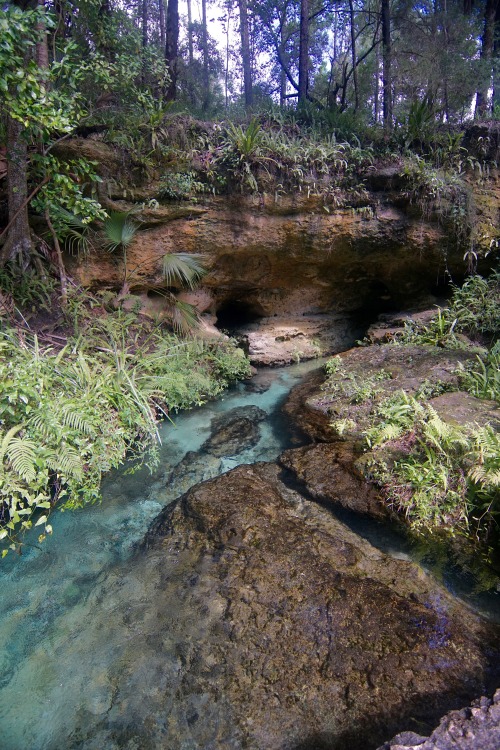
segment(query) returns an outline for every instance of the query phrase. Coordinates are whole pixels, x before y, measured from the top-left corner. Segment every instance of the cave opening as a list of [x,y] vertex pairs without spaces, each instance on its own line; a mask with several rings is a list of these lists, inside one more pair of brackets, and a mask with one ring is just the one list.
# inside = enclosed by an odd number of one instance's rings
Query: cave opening
[[255,322],[265,316],[262,308],[258,305],[239,300],[229,300],[221,305],[217,312],[217,327],[224,330],[231,332],[244,326]]

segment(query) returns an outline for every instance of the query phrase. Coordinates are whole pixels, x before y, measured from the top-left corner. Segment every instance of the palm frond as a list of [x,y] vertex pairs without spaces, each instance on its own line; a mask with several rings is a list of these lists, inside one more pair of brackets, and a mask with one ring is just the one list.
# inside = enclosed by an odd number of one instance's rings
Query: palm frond
[[131,220],[129,212],[111,212],[109,216],[103,223],[103,227],[106,243],[106,247],[109,252],[126,249],[132,241],[138,229],[138,225]]
[[174,253],[168,253],[163,258],[163,275],[168,286],[178,287],[186,287],[193,289],[196,285],[207,272],[201,262],[202,256],[198,254]]
[[192,332],[199,324],[199,317],[195,307],[189,303],[176,299],[174,300],[172,308],[172,324],[174,329],[177,333],[186,335]]

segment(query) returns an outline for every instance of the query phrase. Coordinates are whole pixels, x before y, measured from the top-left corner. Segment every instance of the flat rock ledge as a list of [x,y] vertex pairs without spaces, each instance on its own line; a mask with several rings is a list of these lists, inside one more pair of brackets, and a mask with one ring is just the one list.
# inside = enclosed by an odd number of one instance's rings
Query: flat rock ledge
[[[161,713],[163,704],[170,707],[167,740],[155,734],[154,723],[144,721],[145,736],[153,747],[226,750],[368,750],[407,726],[427,734],[444,713],[494,689],[500,668],[497,626],[486,623],[454,599],[416,564],[387,557],[314,502],[308,501],[281,481],[279,467],[273,463],[239,467],[217,478],[199,484],[160,514],[148,533],[139,561],[163,572],[156,602],[162,608],[162,588],[179,603],[168,639],[177,641],[181,658],[163,679],[164,700],[148,710]],[[151,625],[160,622],[154,612],[147,613]],[[143,620],[141,627],[147,640],[149,631]],[[156,659],[162,663],[160,639]],[[150,572],[147,580],[158,578]]]
[[393,739],[381,746],[378,750],[411,750],[415,748],[419,750],[498,750],[500,746],[500,688],[494,695],[492,700],[484,697],[474,701],[470,707],[448,713],[441,721],[439,725],[429,737],[424,737],[410,731],[401,733]]

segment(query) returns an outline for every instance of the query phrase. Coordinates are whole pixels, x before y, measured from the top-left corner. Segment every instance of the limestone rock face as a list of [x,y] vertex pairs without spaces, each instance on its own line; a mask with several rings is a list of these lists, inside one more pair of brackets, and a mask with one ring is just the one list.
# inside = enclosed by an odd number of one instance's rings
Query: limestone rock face
[[441,384],[458,389],[457,366],[475,359],[474,352],[447,350],[432,346],[409,346],[373,345],[352,349],[340,355],[343,369],[355,377],[361,386],[371,378],[370,393],[365,397],[356,399],[353,388],[348,382],[344,392],[332,394],[320,384],[325,376],[318,375],[315,381],[305,382],[301,390],[291,394],[285,409],[289,416],[313,439],[330,440],[338,439],[330,424],[336,420],[349,419],[353,423],[343,434],[344,439],[354,440],[361,437],[362,433],[370,424],[370,415],[379,402],[400,390],[405,390],[410,396],[425,384],[430,389]]
[[437,729],[428,737],[424,737],[413,732],[402,732],[392,740],[384,744],[379,750],[410,750],[414,748],[421,750],[497,750],[500,746],[500,690],[497,690],[492,700],[484,697],[474,702],[470,707],[457,711],[452,711],[442,719]]
[[[202,253],[209,272],[202,284],[213,297],[216,311],[229,305],[239,307],[242,314],[266,317],[352,311],[379,304],[402,305],[414,300],[428,299],[443,268],[442,248],[446,238],[437,224],[423,222],[419,217],[412,216],[386,198],[368,212],[340,209],[327,213],[319,197],[285,196],[277,204],[272,196],[222,197],[205,200],[203,206],[182,205],[145,211],[142,228],[127,251],[131,290],[137,292],[160,287],[164,284],[161,272],[163,255],[171,252]],[[84,263],[68,257],[71,272],[83,286],[111,285],[119,288],[123,279],[123,269],[117,259],[104,252],[87,257]],[[463,272],[462,252],[450,251],[447,260],[449,271],[458,275]]]
[[[387,557],[350,531],[326,511],[286,487],[279,479],[279,469],[270,463],[242,467],[197,486],[160,515],[149,532],[140,565],[156,560],[161,569],[177,569],[176,580],[163,583],[172,595],[172,586],[178,586],[181,605],[169,634],[170,640],[182,637],[182,650],[174,685],[166,685],[165,702],[172,707],[168,694],[173,689],[187,708],[184,716],[176,707],[168,721],[168,738],[162,739],[149,721],[134,731],[155,736],[155,748],[192,748],[292,750],[303,748],[367,749],[408,721],[427,724],[492,682],[498,658],[497,629],[480,621],[476,616],[453,600],[416,565]],[[156,618],[149,610],[144,635]],[[191,582],[187,589],[182,577],[183,569]],[[202,639],[194,634],[201,629]]]

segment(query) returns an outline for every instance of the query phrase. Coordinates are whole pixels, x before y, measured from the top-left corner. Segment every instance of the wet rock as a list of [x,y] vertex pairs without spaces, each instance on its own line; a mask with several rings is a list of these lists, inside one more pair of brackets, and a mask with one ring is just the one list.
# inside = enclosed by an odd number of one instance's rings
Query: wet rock
[[195,484],[217,476],[220,472],[221,468],[221,462],[220,458],[216,456],[193,451],[188,451],[184,457],[166,477],[166,483],[169,488],[169,493],[172,498],[178,497]]
[[316,441],[331,441],[333,433],[330,424],[330,419],[327,413],[315,407],[314,400],[320,392],[326,376],[323,367],[319,368],[304,378],[302,382],[291,390],[282,408],[284,415],[309,438]]
[[259,422],[263,421],[267,416],[266,412],[256,406],[251,405],[236,408],[218,417],[213,418],[211,423],[212,435],[203,445],[201,449],[217,457],[236,455],[257,444],[260,438]]
[[343,443],[330,444],[324,443],[285,451],[279,458],[279,463],[292,472],[295,478],[301,482],[309,495],[322,502],[338,504],[355,512],[366,514],[376,518],[386,518],[388,513],[387,508],[375,490],[361,476],[357,475],[354,466],[356,455],[351,445]]
[[483,697],[473,702],[471,706],[461,710],[453,711],[446,715],[432,734],[428,737],[417,735],[412,732],[403,732],[377,750],[409,750],[416,747],[420,750],[498,750],[500,746],[500,690],[497,690],[492,700]]
[[[174,719],[180,708],[175,706],[168,742],[158,740],[157,749],[185,746],[183,724],[189,724],[189,748],[242,748],[277,750],[323,747],[339,750],[364,750],[411,722],[429,728],[446,710],[462,704],[498,679],[498,628],[486,624],[455,601],[415,564],[388,558],[319,507],[282,484],[277,466],[262,464],[251,467],[243,466],[190,490],[181,500],[160,515],[148,534],[145,556],[166,570],[174,560],[178,571],[190,560],[189,582],[177,579],[178,595],[183,604],[170,638],[183,638],[175,684],[170,687],[184,703],[184,712],[194,711],[199,720]],[[203,637],[196,636],[193,624],[202,629]],[[207,738],[217,734],[216,744]]]
[[432,319],[436,317],[436,306],[432,308],[418,311],[410,311],[392,314],[383,314],[378,317],[376,322],[370,325],[366,332],[365,338],[368,343],[373,344],[389,343],[398,337],[402,332],[406,323],[428,324]]

